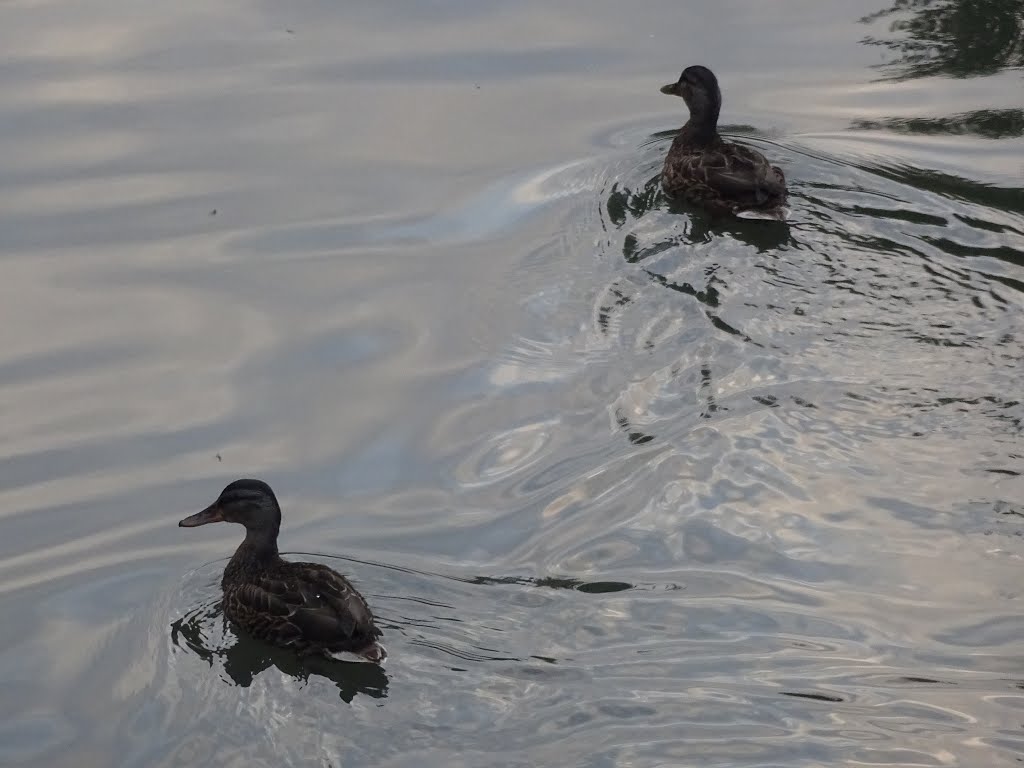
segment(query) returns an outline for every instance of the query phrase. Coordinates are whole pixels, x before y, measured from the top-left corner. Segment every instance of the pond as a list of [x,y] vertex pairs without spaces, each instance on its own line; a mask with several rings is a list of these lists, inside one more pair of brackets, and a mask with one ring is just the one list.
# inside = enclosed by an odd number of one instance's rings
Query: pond
[[[0,453],[0,764],[12,766],[701,766],[1014,766],[1024,760],[1024,321],[1024,11],[1016,0],[921,0],[652,2],[452,0],[125,3],[118,0],[13,0],[0,8],[0,254],[4,268],[0,392],[5,424]],[[175,527],[237,477],[262,477],[284,506],[281,550],[348,573],[377,612],[390,656],[386,665],[308,663],[240,636],[221,615],[218,580],[241,529]],[[661,163],[686,107],[657,91],[694,62],[714,68],[723,89],[722,131],[760,150],[784,170],[790,190],[788,222],[717,220],[667,204],[657,182]]]

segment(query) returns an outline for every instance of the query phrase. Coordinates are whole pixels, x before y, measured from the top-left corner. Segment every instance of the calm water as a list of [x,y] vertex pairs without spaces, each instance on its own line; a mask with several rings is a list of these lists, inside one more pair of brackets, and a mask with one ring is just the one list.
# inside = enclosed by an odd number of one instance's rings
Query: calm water
[[[896,12],[878,0],[612,3],[595,0],[127,3],[12,0],[0,6],[0,293],[4,309],[0,348],[0,764],[14,766],[635,766],[1016,766],[1024,759],[1024,9],[1014,0],[909,0]],[[391,657],[384,671],[364,665],[308,666],[236,636],[218,611],[218,576],[241,534],[229,525],[186,532],[174,526],[240,475],[268,479],[286,508],[281,547],[350,572],[380,615]],[[668,208],[655,178],[684,105],[657,90],[696,61],[713,66],[724,85],[723,124],[782,166],[793,190],[789,226],[740,221],[710,227],[702,217]]]

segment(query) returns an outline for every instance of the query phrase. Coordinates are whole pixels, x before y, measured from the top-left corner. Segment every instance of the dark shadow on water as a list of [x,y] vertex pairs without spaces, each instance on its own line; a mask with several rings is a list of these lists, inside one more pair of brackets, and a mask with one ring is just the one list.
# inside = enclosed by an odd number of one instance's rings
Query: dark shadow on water
[[[200,607],[171,623],[171,638],[174,645],[192,652],[212,667],[219,661],[228,677],[239,687],[249,687],[258,675],[272,666],[296,680],[305,681],[312,675],[323,677],[334,683],[338,689],[340,698],[349,704],[359,693],[378,699],[387,697],[389,680],[382,668],[374,664],[338,660],[320,657],[301,657],[294,652],[272,646],[240,633],[224,618],[219,600],[213,604]],[[211,627],[218,623],[222,626],[223,647],[216,647],[207,640]]]
[[822,694],[809,693],[789,692],[783,691],[781,695],[797,698],[809,699],[829,703],[840,703],[845,700],[841,697]]
[[[882,80],[904,81],[921,78],[948,77],[961,79],[994,75],[1004,70],[1024,67],[1024,10],[1019,0],[890,0],[893,4],[859,20],[875,29],[887,27],[888,36],[866,35],[860,42],[888,51],[889,57],[872,67],[884,73]],[[1024,112],[1013,100],[1001,107],[967,111],[941,117],[904,115],[851,121],[851,130],[881,130],[914,135],[965,135],[994,140],[1024,136]],[[951,187],[968,188],[974,182],[958,179],[945,180],[922,178],[899,180],[946,194],[950,192],[971,201],[1019,213],[1021,208],[1019,189],[972,195]],[[1011,86],[1006,89],[1007,96],[1020,94],[1021,88]]]
[[1024,109],[1013,108],[1011,109],[986,109],[962,113],[947,117],[932,118],[918,117],[892,117],[879,120],[854,120],[850,127],[854,130],[884,130],[898,133],[928,135],[972,135],[989,139],[1000,139],[1024,136]]
[[645,182],[638,190],[633,190],[626,186],[617,183],[613,185],[605,205],[610,222],[617,227],[623,227],[630,218],[640,218],[656,208],[664,206],[667,201],[661,189],[659,173]]
[[687,282],[681,282],[673,281],[661,275],[645,268],[643,272],[654,282],[663,287],[692,297],[709,308],[714,309],[718,307],[720,302],[720,292],[714,285],[708,284],[702,290]]
[[[683,263],[699,252],[702,259],[712,251],[696,248],[730,240],[754,249],[759,255],[797,246],[791,225],[785,221],[741,218],[732,215],[713,217],[700,208],[667,197],[660,186],[660,170],[664,152],[659,152],[657,157],[617,179],[606,192],[602,203],[602,221],[607,232],[617,231],[621,238],[621,256],[626,263],[639,266],[639,271],[615,280],[597,302],[596,321],[601,333],[613,335],[625,308],[637,300],[640,283],[644,280],[670,293],[682,295],[698,302],[710,328],[757,347],[763,345],[722,317],[723,292],[728,288],[717,275],[718,261],[707,261],[698,273],[691,270],[687,280],[665,274],[666,264]],[[714,396],[712,365],[708,360],[702,367],[700,394],[705,403],[698,415],[703,419],[713,419],[722,408]],[[622,407],[615,407],[613,414],[617,426],[632,444],[640,446],[657,438],[634,422]],[[641,147],[660,147],[676,135],[676,130],[656,132]],[[650,166],[655,166],[656,172],[650,176]]]
[[1019,188],[998,186],[979,182],[956,175],[904,165],[894,164],[886,166],[854,163],[853,167],[875,174],[887,179],[945,196],[963,200],[985,207],[995,208],[1012,213],[1024,214],[1024,197]]
[[[686,252],[688,245],[705,245],[724,235],[765,254],[795,244],[790,225],[785,221],[744,219],[733,216],[711,217],[701,209],[668,198],[661,189],[660,171],[633,188],[625,180],[614,183],[603,202],[604,226],[625,232],[622,241],[622,258],[629,264],[654,263],[659,256],[676,251]],[[718,312],[721,296],[713,269],[707,271],[704,285],[668,278],[655,267],[644,267],[640,271],[652,283],[665,289],[691,297],[706,308],[705,312],[711,327],[756,345],[748,335],[721,318]],[[609,332],[616,316],[623,307],[633,301],[632,290],[624,281],[612,286],[597,312],[597,322],[604,334]],[[630,438],[634,442],[645,442],[648,438],[640,433]],[[656,229],[645,232],[643,228],[652,223]]]
[[627,233],[623,245],[623,258],[629,263],[638,263],[685,244],[699,244],[708,243],[718,236],[726,235],[763,253],[794,243],[789,225],[786,221],[749,219],[732,216],[712,217],[699,208],[668,198],[660,188],[660,171],[634,190],[625,184],[617,183],[612,186],[604,205],[609,223],[620,229],[626,226],[631,220],[638,221],[658,211],[679,217],[682,227],[674,228],[671,237],[644,243],[635,233]]
[[[700,369],[700,384],[698,392],[701,403],[700,408],[695,415],[702,420],[710,420],[723,413],[728,412],[729,408],[719,403],[715,394],[716,389],[712,367],[710,362],[705,362]],[[636,445],[642,445],[655,440],[657,436],[640,430],[630,419],[626,412],[621,408],[615,408],[615,418],[618,428],[624,433],[631,444]],[[772,407],[775,402],[769,403],[754,397],[753,399],[766,407]],[[717,318],[708,313],[713,325],[716,325]],[[799,403],[814,408],[813,403]],[[673,368],[671,373],[678,374],[677,369]],[[745,341],[752,341],[747,337],[743,336]],[[754,342],[758,346],[762,346]]]
[[619,429],[625,433],[630,443],[634,445],[642,445],[653,441],[655,437],[642,431],[635,429],[626,413],[621,408],[617,408],[615,412],[615,418]]
[[515,577],[488,577],[480,576],[464,580],[468,583],[479,585],[523,585],[546,588],[559,589],[567,589],[592,594],[614,593],[634,589],[635,585],[626,582],[608,581],[584,582],[576,579],[552,577],[533,578]]
[[1018,0],[895,0],[892,5],[860,19],[866,25],[888,25],[889,37],[865,36],[861,43],[889,50],[890,58],[875,67],[887,73],[885,79],[902,80],[938,76],[961,78],[989,75],[1007,68],[1024,66],[1024,15]]

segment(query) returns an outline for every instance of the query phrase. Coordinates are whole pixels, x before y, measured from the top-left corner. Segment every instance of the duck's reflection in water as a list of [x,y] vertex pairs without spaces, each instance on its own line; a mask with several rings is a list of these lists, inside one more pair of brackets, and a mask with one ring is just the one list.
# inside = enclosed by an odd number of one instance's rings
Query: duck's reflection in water
[[377,664],[318,656],[302,656],[292,651],[276,647],[241,634],[224,618],[219,600],[214,604],[201,607],[170,623],[171,639],[176,647],[192,652],[213,667],[219,664],[228,678],[240,687],[249,687],[259,674],[273,666],[286,675],[305,683],[311,675],[323,677],[334,683],[338,689],[340,698],[349,704],[359,693],[375,698],[386,698],[389,680],[383,669]]

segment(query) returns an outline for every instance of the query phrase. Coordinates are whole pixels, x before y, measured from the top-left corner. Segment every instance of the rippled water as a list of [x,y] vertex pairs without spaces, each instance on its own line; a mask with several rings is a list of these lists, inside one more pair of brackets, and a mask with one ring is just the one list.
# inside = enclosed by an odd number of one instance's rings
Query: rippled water
[[[6,318],[0,355],[0,494],[0,764],[34,766],[323,765],[422,766],[1010,766],[1024,761],[1024,621],[1019,610],[1024,524],[1024,162],[1022,10],[1006,0],[821,3],[646,3],[643,8],[599,2],[184,3],[142,8],[112,0],[62,4],[16,0],[0,9],[0,250]],[[229,526],[184,532],[174,525],[241,475],[268,479],[285,505],[283,550],[349,572],[379,614],[390,656],[387,665],[306,662],[237,635],[219,610],[219,575],[240,534]],[[724,84],[724,131],[766,153],[791,182],[791,217],[786,224],[739,220],[715,224],[662,198],[656,176],[684,106],[656,90],[696,60],[714,67]]]

